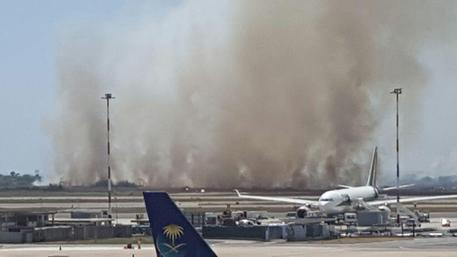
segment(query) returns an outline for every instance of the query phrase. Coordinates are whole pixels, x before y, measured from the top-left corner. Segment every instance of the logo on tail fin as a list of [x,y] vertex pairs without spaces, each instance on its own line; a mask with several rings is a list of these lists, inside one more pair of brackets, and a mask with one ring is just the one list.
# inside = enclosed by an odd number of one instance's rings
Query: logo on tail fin
[[179,240],[184,234],[184,229],[180,226],[175,224],[171,224],[163,227],[163,231],[162,235],[157,238],[156,246],[163,257],[183,257],[185,254],[185,249],[186,243],[180,243]]
[[182,227],[174,224],[172,224],[165,226],[163,229],[163,234],[172,241],[173,245],[176,239],[180,237],[184,234],[183,229]]

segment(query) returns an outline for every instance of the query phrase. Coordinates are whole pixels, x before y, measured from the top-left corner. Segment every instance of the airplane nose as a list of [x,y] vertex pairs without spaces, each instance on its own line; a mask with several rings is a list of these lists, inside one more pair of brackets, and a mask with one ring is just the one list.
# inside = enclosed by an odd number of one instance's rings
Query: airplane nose
[[322,212],[326,213],[328,210],[329,209],[327,204],[329,203],[327,202],[319,202],[319,210]]

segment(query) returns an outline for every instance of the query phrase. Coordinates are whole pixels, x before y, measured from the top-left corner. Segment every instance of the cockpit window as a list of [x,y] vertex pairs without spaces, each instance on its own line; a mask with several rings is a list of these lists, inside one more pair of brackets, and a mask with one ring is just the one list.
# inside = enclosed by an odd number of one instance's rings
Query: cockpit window
[[323,201],[330,202],[334,200],[331,198],[321,198],[320,201]]

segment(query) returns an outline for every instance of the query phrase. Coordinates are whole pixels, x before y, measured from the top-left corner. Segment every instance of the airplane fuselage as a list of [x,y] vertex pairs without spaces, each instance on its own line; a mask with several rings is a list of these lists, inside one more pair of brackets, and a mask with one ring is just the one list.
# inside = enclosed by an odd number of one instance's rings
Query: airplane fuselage
[[378,195],[378,192],[375,187],[369,186],[361,186],[359,187],[355,187],[328,191],[321,195],[319,199],[318,206],[321,211],[331,215],[336,214],[347,212],[354,211],[354,203],[358,201],[369,201],[377,199]]

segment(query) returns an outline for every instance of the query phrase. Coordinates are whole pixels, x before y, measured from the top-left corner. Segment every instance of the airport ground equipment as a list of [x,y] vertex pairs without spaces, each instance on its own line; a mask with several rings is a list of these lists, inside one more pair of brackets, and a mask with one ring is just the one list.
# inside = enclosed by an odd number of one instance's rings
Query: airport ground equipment
[[320,240],[324,240],[338,237],[333,226],[325,223],[314,223],[304,224],[296,223],[292,223],[287,225],[287,241],[299,241]]
[[355,224],[357,224],[357,213],[349,212],[351,213],[345,213],[344,216],[344,224],[350,225]]
[[[400,215],[400,223],[402,224],[399,224],[402,228],[403,231],[404,226],[413,227],[414,231],[417,226],[421,227],[420,226],[420,217],[418,212],[410,210],[410,209],[405,206],[401,204],[396,204],[397,211]],[[397,220],[398,222],[398,217]]]
[[366,226],[381,225],[385,225],[389,224],[390,219],[389,218],[389,213],[385,211],[381,210],[365,210],[357,212],[357,225],[360,226]]
[[422,223],[429,223],[430,221],[430,213],[426,212],[421,212],[416,210],[415,213],[418,218],[418,221]]

